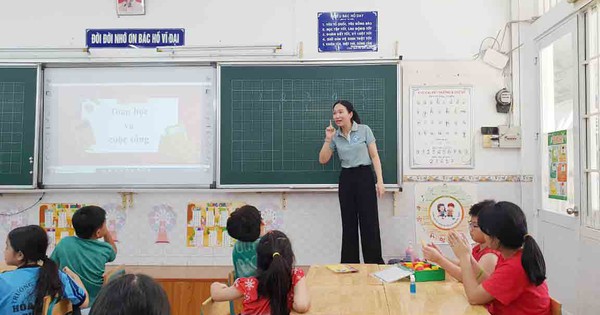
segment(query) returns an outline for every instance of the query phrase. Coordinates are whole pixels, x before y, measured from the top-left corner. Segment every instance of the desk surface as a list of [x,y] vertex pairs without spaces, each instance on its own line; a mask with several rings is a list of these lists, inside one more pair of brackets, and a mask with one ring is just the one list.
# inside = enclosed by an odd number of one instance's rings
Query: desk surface
[[468,315],[489,314],[483,306],[473,306],[468,303],[462,284],[453,279],[435,282],[417,282],[417,294],[411,295],[409,289],[410,282],[404,280],[393,283],[383,283],[369,274],[373,272],[391,266],[363,265],[351,265],[360,271],[356,273],[342,274],[333,273],[324,266],[311,266],[307,275],[307,281],[311,298],[311,308],[307,315],[322,315],[387,314],[392,315],[415,314],[447,314]]

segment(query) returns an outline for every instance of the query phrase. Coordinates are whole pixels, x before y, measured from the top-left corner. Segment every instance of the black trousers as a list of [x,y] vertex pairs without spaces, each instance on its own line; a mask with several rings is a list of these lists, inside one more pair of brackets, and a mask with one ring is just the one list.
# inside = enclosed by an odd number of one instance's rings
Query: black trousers
[[339,200],[341,209],[342,229],[342,240],[341,263],[360,263],[359,250],[359,225],[360,227],[360,236],[363,254],[363,259],[365,263],[372,263],[383,264],[379,223],[375,179],[371,166],[361,166],[354,168],[343,168],[339,178]]

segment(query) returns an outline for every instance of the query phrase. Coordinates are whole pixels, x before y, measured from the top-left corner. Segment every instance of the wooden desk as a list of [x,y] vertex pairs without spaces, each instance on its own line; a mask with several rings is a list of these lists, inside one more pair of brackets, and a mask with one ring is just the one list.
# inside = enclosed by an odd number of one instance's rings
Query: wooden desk
[[417,314],[429,314],[433,315],[440,314],[472,315],[489,314],[484,306],[473,306],[469,304],[464,291],[463,285],[457,281],[448,276],[446,281],[424,282],[416,282],[416,294],[410,294],[410,282],[404,279],[394,283],[384,283],[385,292],[390,311],[390,315]]
[[363,265],[351,265],[359,270],[359,273],[339,274],[333,273],[324,266],[311,266],[307,275],[307,280],[311,301],[311,307],[307,315],[347,315],[362,314],[385,315],[424,314],[447,314],[468,315],[489,314],[483,306],[471,306],[467,301],[462,284],[453,279],[449,279],[443,282],[418,282],[416,295],[410,295],[409,282],[405,280],[389,284],[383,283],[369,274],[381,269],[389,268],[391,266]]
[[352,264],[351,266],[359,270],[360,272],[343,274],[335,273],[324,266],[319,265],[311,266],[306,277],[309,284],[309,286],[334,286],[338,287],[343,286],[377,285],[380,286],[382,285],[381,281],[369,275],[380,270],[378,265],[356,264]]

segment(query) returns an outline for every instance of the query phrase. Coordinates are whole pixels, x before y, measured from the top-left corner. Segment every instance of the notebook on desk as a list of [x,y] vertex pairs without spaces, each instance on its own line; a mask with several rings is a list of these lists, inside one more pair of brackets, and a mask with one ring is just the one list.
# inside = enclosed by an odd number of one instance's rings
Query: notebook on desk
[[327,268],[335,273],[352,273],[357,272],[359,271],[355,268],[349,265],[343,264],[336,264],[332,265],[326,265]]
[[392,266],[387,269],[372,273],[371,275],[383,281],[388,283],[397,281],[401,279],[409,276],[415,272],[409,269],[398,266]]

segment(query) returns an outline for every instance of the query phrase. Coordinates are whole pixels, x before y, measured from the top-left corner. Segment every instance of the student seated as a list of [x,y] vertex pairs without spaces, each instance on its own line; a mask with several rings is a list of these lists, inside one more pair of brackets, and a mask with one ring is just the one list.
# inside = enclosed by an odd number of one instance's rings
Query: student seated
[[310,306],[310,301],[307,284],[302,269],[294,267],[294,256],[290,241],[284,233],[279,231],[270,231],[261,238],[257,248],[257,277],[238,278],[232,287],[216,282],[211,285],[211,296],[214,301],[228,301],[244,297],[242,315],[287,315],[292,310],[301,313],[307,312]]
[[49,296],[59,300],[64,299],[69,300],[75,308],[88,306],[88,295],[78,276],[67,268],[63,271],[59,271],[57,265],[45,255],[48,247],[48,237],[46,233],[40,226],[32,225],[16,228],[8,233],[4,254],[4,258],[7,265],[16,266],[16,270],[0,273],[0,314],[41,314],[43,306],[44,297]]
[[[497,251],[488,247],[485,242],[485,237],[479,227],[478,220],[478,215],[481,209],[492,204],[496,203],[491,200],[486,200],[473,205],[470,209],[469,214],[471,217],[469,223],[469,230],[471,238],[479,244],[475,245],[471,252],[472,257],[471,262],[476,276],[476,280],[480,283],[488,277],[494,270],[499,259],[501,259],[501,254]],[[424,258],[437,264],[443,268],[453,277],[462,282],[462,276],[459,261],[444,256],[439,248],[432,243],[423,247]]]
[[[66,237],[61,240],[52,253],[51,257],[61,268],[68,267],[80,276],[89,294],[90,302],[92,306],[103,284],[103,276],[105,272],[105,263],[114,261],[116,257],[117,249],[113,239],[106,226],[106,214],[105,210],[97,206],[85,206],[76,211],[72,218],[72,223],[77,236]],[[97,240],[103,238],[104,242]]]
[[235,278],[244,277],[251,277],[256,275],[257,257],[256,249],[260,240],[260,236],[264,235],[264,227],[259,210],[255,207],[250,205],[245,205],[232,212],[227,221],[227,231],[231,237],[237,240],[233,247],[232,256],[235,274]]
[[526,219],[522,210],[515,204],[508,202],[500,202],[487,205],[479,212],[478,220],[479,226],[484,235],[487,247],[500,251],[503,258],[497,265],[493,273],[481,283],[477,282],[471,261],[470,246],[453,231],[449,236],[449,242],[455,254],[460,260],[462,279],[467,297],[471,304],[483,304],[490,303],[488,309],[491,314],[502,314],[549,315],[551,302],[546,283],[546,271],[544,258],[535,240],[528,234]]
[[132,314],[157,315],[170,315],[170,305],[166,294],[162,287],[154,280],[149,276],[142,274],[126,274],[111,281],[101,289],[91,310],[90,315],[128,315]]

